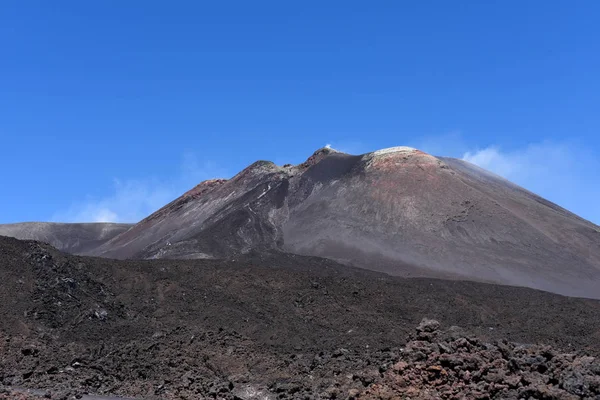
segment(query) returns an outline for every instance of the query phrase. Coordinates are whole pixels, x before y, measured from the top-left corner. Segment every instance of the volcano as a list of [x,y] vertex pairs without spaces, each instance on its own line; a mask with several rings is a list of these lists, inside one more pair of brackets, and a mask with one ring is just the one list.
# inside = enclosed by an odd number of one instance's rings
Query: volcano
[[395,147],[360,155],[350,155],[327,148],[319,149],[303,164],[279,166],[267,161],[255,162],[229,180],[221,179],[205,181],[130,228],[88,252],[92,255],[114,258],[223,258],[254,251],[277,251],[329,258],[345,264],[405,277],[429,277],[487,282],[529,287],[572,296],[600,298],[600,227],[500,177],[462,160],[434,156],[409,147]]

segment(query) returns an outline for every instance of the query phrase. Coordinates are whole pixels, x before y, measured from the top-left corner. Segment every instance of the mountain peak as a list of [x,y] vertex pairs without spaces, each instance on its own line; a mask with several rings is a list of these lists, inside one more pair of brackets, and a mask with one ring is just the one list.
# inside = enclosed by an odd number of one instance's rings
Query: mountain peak
[[316,157],[324,155],[328,155],[336,153],[343,153],[331,147],[330,145],[325,145],[327,146],[318,149],[310,156],[312,157]]
[[299,168],[302,169],[307,168],[318,163],[323,159],[332,154],[341,153],[328,145],[315,151],[305,162],[298,165]]
[[600,280],[600,239],[593,226],[499,177],[471,168],[460,160],[436,157],[412,147],[398,146],[353,156],[326,147],[316,150],[303,164],[278,166],[266,161],[255,162],[228,181],[207,181],[128,230],[93,250],[94,255],[123,258],[218,258],[254,250],[272,249],[297,254],[324,257],[395,275],[463,279],[525,286],[570,295],[599,298],[598,287]]
[[[443,163],[437,158],[429,154],[415,148],[406,146],[398,146],[394,147],[386,148],[364,154],[362,158],[365,168],[369,169],[373,168],[379,170],[386,170],[392,173],[397,173],[399,168],[405,172],[412,167],[422,170],[425,168],[443,167]],[[415,172],[419,172],[415,168]]]
[[395,146],[374,151],[374,152],[370,153],[375,156],[388,154],[393,153],[408,153],[419,152],[423,153],[415,148],[407,146]]

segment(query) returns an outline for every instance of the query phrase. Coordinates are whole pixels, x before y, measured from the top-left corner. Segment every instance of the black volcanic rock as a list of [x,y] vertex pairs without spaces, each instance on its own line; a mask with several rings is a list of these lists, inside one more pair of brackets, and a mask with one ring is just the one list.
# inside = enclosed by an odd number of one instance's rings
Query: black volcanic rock
[[121,258],[219,258],[255,250],[275,249],[298,254],[326,257],[348,264],[401,276],[420,276],[474,280],[531,287],[568,295],[600,298],[600,237],[597,226],[506,180],[461,160],[435,157],[412,148],[398,147],[357,156],[349,155],[326,148],[317,151],[303,164],[281,167],[266,161],[256,162],[231,179],[204,182],[125,232],[92,251],[94,255]]
[[[146,399],[215,398],[234,399],[250,392],[263,392],[267,398],[293,399],[348,398],[351,392],[362,398],[397,398],[412,387],[433,398],[470,398],[480,387],[470,387],[467,372],[474,382],[509,384],[516,378],[527,391],[560,384],[567,393],[597,394],[598,362],[591,358],[600,356],[600,301],[572,298],[530,289],[473,282],[415,278],[407,279],[342,265],[327,259],[274,252],[249,252],[230,260],[118,260],[68,255],[42,243],[0,237],[0,399],[3,386],[52,390],[53,399],[65,392],[124,396]],[[497,387],[495,398],[513,398],[511,388]],[[395,386],[401,376],[417,379]],[[436,320],[444,327],[461,326],[441,331]],[[533,385],[531,379],[547,379]]]

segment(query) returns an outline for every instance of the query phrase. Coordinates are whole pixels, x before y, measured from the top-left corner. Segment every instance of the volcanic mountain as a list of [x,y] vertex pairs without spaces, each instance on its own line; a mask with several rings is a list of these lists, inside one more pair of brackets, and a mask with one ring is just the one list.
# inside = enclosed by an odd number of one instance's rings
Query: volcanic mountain
[[39,240],[50,244],[58,249],[74,254],[85,254],[121,233],[129,229],[133,225],[129,224],[105,223],[56,223],[30,222],[28,223],[0,224],[0,235],[5,236],[14,237],[23,240]]
[[221,258],[256,250],[280,251],[329,258],[347,264],[400,276],[417,276],[472,280],[530,287],[573,296],[600,298],[600,227],[506,180],[462,160],[433,156],[409,147],[395,147],[361,155],[350,155],[327,148],[319,149],[303,164],[278,166],[268,161],[255,162],[232,178],[205,181],[132,227],[89,252],[93,255],[116,258]]

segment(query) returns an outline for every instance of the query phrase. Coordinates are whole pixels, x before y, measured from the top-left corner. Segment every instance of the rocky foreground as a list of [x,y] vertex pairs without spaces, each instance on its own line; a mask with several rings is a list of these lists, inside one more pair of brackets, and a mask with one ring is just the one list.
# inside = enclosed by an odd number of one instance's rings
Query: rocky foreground
[[[295,375],[266,386],[254,383],[251,377],[241,375],[207,382],[202,373],[191,368],[190,360],[174,353],[169,364],[177,379],[152,380],[131,385],[121,381],[121,389],[127,388],[126,393],[145,393],[138,398],[187,399],[209,398],[242,400],[263,399],[522,399],[600,399],[600,359],[582,354],[561,353],[546,345],[528,345],[499,340],[492,343],[481,340],[458,327],[441,330],[439,321],[423,319],[405,347],[379,350],[371,353],[341,348],[331,352],[321,352],[308,356],[293,356],[284,362]],[[90,382],[111,379],[111,375],[98,366],[89,365],[81,358],[63,371],[48,371],[48,383],[52,381],[52,375],[67,372],[73,379],[57,384],[58,390],[47,389],[43,395],[38,396],[12,392],[6,387],[0,389],[0,399],[37,399],[41,397],[56,399],[80,398],[89,391]],[[24,346],[21,350],[24,362],[35,363],[36,349]]]
[[401,352],[398,361],[390,366],[383,366],[372,384],[356,394],[356,398],[383,399],[403,398],[422,399],[567,399],[600,399],[600,360],[590,356],[560,353],[547,346],[517,344],[504,340],[488,343],[464,334],[460,328],[452,327],[444,332],[439,330],[440,324],[434,320],[424,320],[417,328],[417,335]]
[[[600,302],[560,296],[528,289],[464,282],[421,279],[401,279],[340,265],[328,260],[277,253],[254,253],[226,260],[184,260],[122,261],[66,255],[45,244],[0,237],[0,385],[7,400],[25,396],[21,393],[6,392],[7,388],[39,389],[38,395],[67,399],[87,393],[106,397],[81,397],[86,399],[216,399],[439,398],[598,398],[598,362],[590,356],[600,357]],[[429,320],[421,322],[424,316],[440,321],[444,329]],[[536,343],[540,346],[524,346],[515,343]]]

